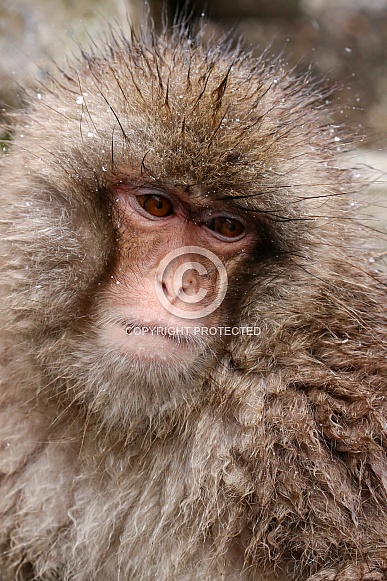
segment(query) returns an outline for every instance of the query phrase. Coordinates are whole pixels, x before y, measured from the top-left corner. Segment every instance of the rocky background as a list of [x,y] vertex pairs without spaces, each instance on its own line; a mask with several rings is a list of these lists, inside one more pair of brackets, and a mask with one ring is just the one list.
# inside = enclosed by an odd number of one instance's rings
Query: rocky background
[[260,49],[269,46],[274,54],[283,53],[290,66],[302,69],[311,65],[317,77],[323,76],[338,87],[335,97],[343,106],[345,118],[355,126],[362,126],[374,145],[387,146],[387,0],[238,0],[233,2],[226,0],[216,0],[210,2],[212,19],[223,28],[229,28],[236,24],[248,43]]

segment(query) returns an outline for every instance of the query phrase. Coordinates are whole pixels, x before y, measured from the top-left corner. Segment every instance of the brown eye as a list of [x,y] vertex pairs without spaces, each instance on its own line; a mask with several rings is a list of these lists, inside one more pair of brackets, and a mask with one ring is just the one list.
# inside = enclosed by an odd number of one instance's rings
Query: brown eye
[[226,238],[235,238],[241,236],[244,232],[245,228],[243,224],[238,220],[233,218],[225,217],[216,217],[209,221],[207,224],[208,227],[215,232]]
[[170,200],[163,196],[152,194],[142,195],[136,197],[137,201],[144,210],[151,215],[157,217],[165,217],[173,214],[173,206]]

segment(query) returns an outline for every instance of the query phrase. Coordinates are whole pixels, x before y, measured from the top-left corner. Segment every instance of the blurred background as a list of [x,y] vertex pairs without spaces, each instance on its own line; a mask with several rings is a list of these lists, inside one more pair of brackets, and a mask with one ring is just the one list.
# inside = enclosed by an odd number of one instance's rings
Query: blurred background
[[137,27],[150,13],[157,26],[165,5],[171,22],[177,9],[188,8],[197,19],[204,13],[208,20],[207,32],[215,37],[229,30],[241,35],[245,44],[259,53],[268,48],[269,54],[281,54],[290,67],[295,66],[300,70],[311,68],[317,78],[324,77],[328,85],[336,86],[332,99],[337,108],[338,123],[347,123],[356,138],[356,161],[376,167],[380,170],[374,186],[374,193],[386,200],[387,150],[387,0],[211,0],[190,2],[154,0],[147,2],[136,0],[0,0],[0,103],[1,113],[20,107],[23,99],[22,86],[34,86],[34,79],[43,80],[53,66],[53,61],[61,64],[79,50],[78,44],[88,45],[90,38],[103,43],[103,32],[109,22],[118,23],[120,27],[129,29],[131,24]]

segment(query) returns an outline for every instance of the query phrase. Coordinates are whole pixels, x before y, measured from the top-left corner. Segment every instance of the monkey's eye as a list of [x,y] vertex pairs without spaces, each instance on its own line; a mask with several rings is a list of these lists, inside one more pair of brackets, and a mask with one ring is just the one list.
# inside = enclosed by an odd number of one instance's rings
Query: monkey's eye
[[152,216],[157,217],[166,217],[172,215],[174,211],[173,206],[170,200],[164,196],[153,194],[148,194],[144,195],[136,196],[137,201],[140,205],[146,212]]
[[215,217],[206,223],[207,227],[215,232],[225,238],[232,239],[240,237],[245,231],[245,226],[238,220],[234,218],[226,217]]

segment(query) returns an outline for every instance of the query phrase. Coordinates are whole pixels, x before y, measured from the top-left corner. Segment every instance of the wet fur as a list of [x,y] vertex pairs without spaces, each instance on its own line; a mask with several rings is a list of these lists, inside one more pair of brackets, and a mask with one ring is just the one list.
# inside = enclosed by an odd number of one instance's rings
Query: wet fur
[[[149,30],[140,40],[112,37],[104,54],[84,54],[74,68],[60,74],[31,101],[16,123],[14,143],[1,168],[2,255],[1,260],[2,382],[0,397],[0,580],[125,581],[215,581],[378,581],[387,578],[387,418],[386,409],[387,334],[385,281],[371,267],[363,241],[370,236],[356,221],[350,204],[354,190],[351,174],[338,166],[335,136],[328,113],[320,106],[325,94],[307,78],[286,73],[281,62],[269,62],[220,46],[208,46],[182,28],[156,39]],[[163,185],[182,184],[190,192],[228,198],[254,215],[261,242],[233,285],[230,300],[237,324],[260,328],[259,336],[241,335],[226,342],[202,343],[208,354],[184,378],[173,368],[150,390],[148,376],[98,342],[98,321],[103,316],[104,282],[114,269],[115,235],[108,198],[110,184],[129,175],[138,180],[145,175]]]

